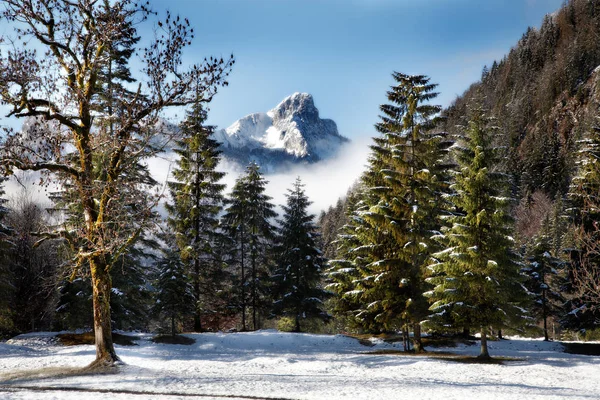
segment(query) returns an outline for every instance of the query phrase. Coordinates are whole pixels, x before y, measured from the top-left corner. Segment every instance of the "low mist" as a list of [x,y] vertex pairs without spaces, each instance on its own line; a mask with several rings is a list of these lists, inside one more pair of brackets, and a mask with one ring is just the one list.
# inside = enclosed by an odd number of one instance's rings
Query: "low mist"
[[[304,164],[295,166],[284,172],[264,176],[268,182],[266,193],[273,198],[272,202],[277,206],[277,212],[281,213],[281,205],[286,203],[285,195],[292,186],[298,176],[300,177],[307,195],[312,203],[308,210],[317,216],[322,211],[326,210],[340,198],[345,196],[348,190],[358,179],[365,169],[372,139],[366,138],[359,140],[355,140],[340,147],[337,157],[313,164]],[[219,166],[220,171],[228,172],[224,180],[227,185],[226,193],[228,196],[236,180],[244,171],[237,164],[233,165],[223,161]]]
[[[341,147],[337,157],[314,164],[298,165],[284,172],[264,176],[268,182],[266,193],[273,198],[272,202],[277,206],[276,212],[281,213],[281,205],[286,203],[285,195],[298,176],[305,186],[306,194],[313,203],[309,209],[310,213],[317,215],[335,203],[340,197],[344,197],[351,186],[360,176],[365,169],[369,150],[370,138],[355,140]],[[11,202],[18,196],[24,196],[44,207],[48,207],[51,203],[48,198],[49,193],[59,190],[59,186],[55,184],[39,186],[41,175],[38,171],[25,173],[19,172],[5,183],[6,196]],[[162,157],[156,157],[148,161],[148,165],[153,177],[157,180],[159,187],[156,189],[167,195],[166,183],[168,179],[172,179],[172,173],[175,157],[172,152]],[[217,169],[227,173],[223,181],[227,186],[225,193],[228,197],[237,178],[244,173],[244,169],[238,165],[222,161]],[[160,204],[157,210],[165,217],[164,205]]]

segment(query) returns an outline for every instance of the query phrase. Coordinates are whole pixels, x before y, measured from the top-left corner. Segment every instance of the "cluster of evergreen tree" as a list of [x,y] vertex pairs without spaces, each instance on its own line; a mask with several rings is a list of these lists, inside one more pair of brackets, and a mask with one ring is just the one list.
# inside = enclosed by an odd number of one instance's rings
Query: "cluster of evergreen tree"
[[[566,200],[538,208],[536,215],[542,219],[527,238],[515,231],[515,215],[525,220],[537,205],[522,199],[518,208],[515,196],[523,193],[510,168],[503,160],[511,150],[502,144],[505,133],[481,102],[473,102],[466,112],[467,125],[454,130],[451,136],[444,132],[446,122],[440,107],[431,105],[435,87],[427,77],[393,73],[396,83],[387,94],[391,104],[382,105],[381,121],[375,126],[382,135],[374,139],[367,171],[362,175],[360,189],[320,218],[326,228],[333,213],[346,208],[345,224],[333,244],[329,288],[338,294],[333,308],[338,317],[349,318],[348,327],[367,332],[403,331],[406,349],[410,349],[409,330],[413,330],[415,351],[422,350],[420,335],[421,325],[434,332],[459,333],[479,332],[482,339],[481,357],[489,357],[486,339],[492,329],[500,336],[503,329],[522,331],[541,325],[545,339],[549,339],[549,321],[559,323],[562,329],[591,329],[598,326],[598,222],[597,186],[600,182],[598,172],[598,129],[592,129],[581,143],[579,172],[573,180]],[[536,201],[544,196],[529,196]]]
[[[338,317],[350,318],[349,325],[355,329],[378,332],[407,326],[419,300],[407,287],[417,275],[420,251],[428,258],[426,269],[421,272],[423,282],[412,286],[419,292],[424,289],[431,304],[426,326],[437,331],[469,333],[471,329],[494,328],[500,335],[503,328],[524,329],[539,323],[547,340],[551,329],[581,333],[598,328],[600,321],[598,310],[600,267],[598,263],[598,175],[597,85],[600,54],[594,38],[600,30],[598,3],[585,0],[569,0],[554,14],[546,16],[540,29],[530,29],[506,57],[483,70],[481,81],[474,84],[432,123],[431,136],[444,132],[457,141],[439,172],[419,156],[426,166],[414,167],[406,149],[413,144],[418,155],[418,140],[411,140],[411,132],[401,121],[410,119],[416,108],[404,97],[392,95],[401,90],[400,80],[387,96],[393,104],[382,106],[382,121],[376,126],[383,136],[376,138],[368,169],[358,188],[320,217],[321,227],[331,240],[325,244],[332,265],[330,287],[339,294],[334,307]],[[427,210],[425,218],[398,210],[416,199],[414,188],[424,193],[439,192],[431,198],[438,209]],[[435,186],[416,175],[398,191],[400,178],[415,171],[424,172],[441,183],[449,177],[448,185]],[[336,239],[329,233],[336,219],[345,223]],[[408,276],[406,263],[412,246],[414,274]],[[412,221],[434,234],[422,236],[410,226]],[[491,307],[484,314],[475,313],[474,302]],[[403,288],[409,303],[397,301]],[[484,237],[491,249],[479,243]],[[427,117],[416,119],[426,126]],[[344,210],[344,218],[334,217]],[[389,284],[383,278],[394,276]],[[416,242],[413,238],[433,239]],[[413,248],[417,242],[423,250]]]
[[593,283],[598,281],[598,265],[594,255],[597,218],[595,211],[597,149],[597,121],[599,110],[597,87],[600,51],[595,38],[600,30],[600,11],[598,2],[583,0],[567,0],[556,13],[546,16],[539,29],[530,28],[507,55],[483,71],[481,81],[474,84],[443,113],[447,120],[442,128],[454,134],[470,103],[479,98],[500,127],[495,143],[507,148],[506,161],[500,162],[501,168],[513,178],[511,193],[520,203],[511,213],[517,218],[516,246],[527,262],[524,271],[530,278],[526,285],[536,299],[534,309],[563,328],[578,332],[598,328],[598,292]]
[[[231,328],[244,330],[261,328],[267,318],[291,317],[296,331],[309,327],[308,322],[330,320],[322,301],[329,295],[322,288],[322,269],[326,262],[320,251],[320,236],[307,209],[310,203],[298,178],[289,194],[282,218],[277,224],[275,206],[265,192],[267,182],[256,164],[251,164],[235,184],[229,197],[225,197],[224,173],[217,171],[220,155],[217,142],[212,139],[213,127],[205,125],[207,114],[199,97],[180,126],[181,138],[174,144],[178,157],[168,185],[170,199],[165,205],[168,216],[164,222],[153,216],[161,229],[143,232],[126,252],[115,254],[111,273],[112,289],[110,299],[112,326],[117,329],[150,329],[161,327],[174,334],[182,329],[197,331]],[[59,238],[47,238],[45,232],[52,223],[73,229],[82,225],[71,191],[68,187],[52,194],[53,206],[44,210],[25,195],[6,208],[7,199],[0,203],[2,258],[2,285],[7,285],[0,298],[0,331],[7,334],[32,330],[90,328],[93,322],[90,272],[85,263],[73,269],[73,250]],[[120,207],[129,208],[126,199],[145,187],[133,185],[123,195]],[[104,160],[97,160],[99,174]],[[148,170],[135,168],[143,175]]]

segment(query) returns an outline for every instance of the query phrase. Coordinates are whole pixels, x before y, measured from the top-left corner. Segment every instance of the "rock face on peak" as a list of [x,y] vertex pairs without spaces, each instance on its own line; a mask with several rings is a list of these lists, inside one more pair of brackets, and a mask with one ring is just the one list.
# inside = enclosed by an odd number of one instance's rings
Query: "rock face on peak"
[[305,93],[294,93],[268,112],[251,114],[237,121],[227,128],[219,130],[214,133],[214,139],[221,143],[221,149],[225,158],[244,166],[253,161],[261,165],[264,172],[276,172],[288,166],[299,163],[312,163],[332,157],[348,139],[339,134],[335,122],[329,119],[320,119],[318,110],[315,106],[312,95]]

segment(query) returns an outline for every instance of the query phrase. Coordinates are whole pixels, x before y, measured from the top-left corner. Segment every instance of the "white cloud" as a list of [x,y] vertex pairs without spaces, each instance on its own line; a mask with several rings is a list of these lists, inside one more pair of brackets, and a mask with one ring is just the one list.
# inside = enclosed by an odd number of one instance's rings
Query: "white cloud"
[[[332,159],[313,164],[295,166],[290,170],[283,173],[268,175],[264,176],[269,182],[266,189],[267,194],[273,198],[272,202],[278,206],[285,204],[286,200],[285,195],[297,177],[300,177],[305,186],[306,194],[313,203],[309,209],[311,213],[318,215],[321,210],[325,210],[336,202],[338,198],[345,196],[349,188],[360,176],[365,169],[368,155],[370,150],[371,138],[356,139],[342,147],[337,157]],[[229,193],[236,179],[242,172],[238,166],[222,163],[219,167],[228,173],[224,182],[228,185],[227,193]]]
[[41,181],[43,175],[39,172],[29,171],[17,171],[14,175],[10,176],[4,185],[6,197],[9,201],[9,208],[12,203],[19,201],[19,198],[25,198],[30,201],[37,203],[42,207],[48,207],[52,204],[48,197],[48,195],[59,190],[59,186],[56,184],[51,182]]
[[[306,194],[313,203],[308,211],[318,216],[321,210],[325,210],[336,202],[338,198],[345,196],[349,188],[360,176],[365,169],[371,138],[364,138],[355,140],[343,146],[336,158],[313,164],[295,166],[290,170],[283,173],[264,176],[269,181],[265,192],[273,198],[272,202],[276,204],[278,213],[281,207],[286,201],[285,194],[298,176],[305,185]],[[8,180],[5,185],[7,198],[14,198],[25,189],[30,198],[44,206],[51,204],[48,198],[49,193],[58,190],[59,185],[40,186],[39,182],[41,175],[37,172],[19,172],[16,176]],[[169,153],[162,157],[155,157],[147,162],[152,175],[157,181],[159,185],[157,189],[166,195],[169,191],[165,189],[166,181],[171,179],[175,157],[173,153]],[[236,164],[222,162],[218,169],[228,173],[222,181],[227,185],[226,194],[229,194],[237,178],[243,173],[244,169]],[[158,210],[162,215],[166,215],[163,204],[159,204]]]

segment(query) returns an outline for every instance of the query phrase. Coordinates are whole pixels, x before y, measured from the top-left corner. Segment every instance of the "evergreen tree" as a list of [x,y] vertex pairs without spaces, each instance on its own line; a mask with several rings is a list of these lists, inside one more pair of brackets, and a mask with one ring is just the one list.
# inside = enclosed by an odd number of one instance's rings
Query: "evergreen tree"
[[402,326],[407,349],[409,326],[414,330],[415,350],[422,351],[419,322],[427,315],[427,303],[422,294],[425,290],[424,274],[426,261],[436,245],[430,238],[439,228],[444,202],[443,193],[447,184],[447,166],[444,160],[450,145],[444,134],[434,132],[441,107],[427,103],[438,94],[433,91],[437,85],[430,83],[427,77],[393,73],[396,83],[387,94],[391,104],[381,105],[382,119],[375,127],[382,135],[374,139],[369,167],[362,180],[366,188],[362,200],[354,212],[353,223],[361,226],[352,237],[344,240],[353,241],[355,246],[345,261],[354,263],[360,278],[353,281],[356,287],[345,294],[360,298],[361,307],[354,314],[373,330],[396,330]]
[[219,144],[211,138],[214,127],[204,125],[207,117],[206,111],[203,107],[199,96],[196,102],[188,113],[186,118],[180,126],[183,139],[177,141],[175,151],[179,156],[173,174],[175,181],[169,182],[169,186],[172,202],[165,206],[169,214],[168,225],[173,229],[183,262],[188,266],[188,273],[193,283],[195,300],[194,323],[194,331],[202,331],[202,315],[222,312],[223,302],[216,295],[225,282],[225,272],[218,242],[221,241],[218,216],[223,210],[225,184],[219,183],[225,174],[216,170],[220,158],[218,148]]
[[227,228],[229,236],[235,244],[235,260],[240,268],[239,282],[240,294],[239,306],[242,314],[242,330],[247,330],[246,317],[246,310],[249,306],[252,311],[252,326],[255,330],[259,328],[258,312],[266,308],[268,271],[270,254],[269,250],[274,237],[274,228],[270,220],[277,217],[270,197],[264,193],[267,182],[260,173],[258,164],[252,163],[247,168],[246,174],[237,179],[230,196],[229,204],[223,217],[224,224]]
[[54,324],[56,330],[92,329],[93,325],[92,300],[92,294],[90,288],[89,274],[76,277],[72,279],[68,277],[60,280],[57,285],[58,298]]
[[171,247],[176,247],[174,243],[167,243],[168,248],[163,249],[163,255],[158,262],[158,278],[155,283],[156,293],[156,298],[153,310],[154,314],[159,317],[162,316],[166,317],[170,324],[170,331],[172,336],[177,335],[177,322],[195,310],[193,288],[188,279],[186,266],[182,261],[181,255],[176,250],[172,250]]
[[102,22],[108,21],[119,24],[119,30],[115,32],[111,41],[107,43],[107,47],[104,56],[105,60],[100,66],[96,83],[98,86],[97,90],[98,94],[97,103],[95,107],[104,117],[104,124],[112,138],[119,122],[120,116],[127,107],[127,103],[134,97],[139,94],[127,89],[126,84],[134,82],[128,63],[135,51],[135,47],[140,39],[138,35],[132,18],[136,12],[124,7],[124,3],[117,2],[111,5],[109,0],[103,0],[99,17]]
[[115,264],[111,273],[113,285],[110,302],[113,325],[114,329],[127,330],[148,330],[153,298],[152,278],[156,276],[156,257],[151,250],[159,247],[157,241],[149,238],[140,238],[137,243],[128,250]]
[[498,163],[499,149],[493,146],[493,128],[481,109],[475,109],[472,114],[465,136],[456,148],[457,172],[455,176],[453,203],[459,211],[448,218],[448,227],[435,237],[444,249],[434,254],[433,262],[429,267],[433,275],[428,280],[435,288],[427,293],[432,303],[430,310],[434,313],[428,323],[434,323],[441,318],[445,323],[449,316],[456,328],[479,328],[481,335],[481,358],[489,358],[487,343],[487,332],[490,326],[501,328],[510,315],[521,314],[520,301],[526,297],[521,284],[521,264],[518,255],[512,250],[513,240],[510,236],[513,222],[508,209],[512,199],[505,196],[510,187],[506,175],[493,169]]
[[362,208],[364,204],[363,199],[364,193],[360,191],[348,198],[346,215],[347,223],[342,226],[335,242],[337,258],[329,260],[329,268],[327,273],[329,284],[325,287],[338,295],[333,300],[333,311],[336,318],[346,319],[349,328],[361,331],[378,332],[386,328],[375,321],[376,314],[359,311],[362,307],[361,300],[363,292],[363,283],[360,279],[360,275],[377,246],[363,246],[362,243],[369,241],[376,244],[379,239],[378,231],[371,229],[357,214],[358,210]]
[[[149,250],[158,246],[155,240],[142,237],[137,244],[133,246],[119,257],[110,273],[112,284],[110,301],[111,317],[111,323],[114,329],[127,330],[147,330],[153,301],[152,282],[156,273],[154,264],[156,256]],[[60,279],[57,285],[58,298],[57,302],[55,327],[60,330],[67,329],[88,329],[92,327],[93,318],[92,311],[92,293],[90,287],[89,271],[85,268],[80,268],[77,275],[64,276]],[[63,268],[71,270],[68,262]]]
[[[113,192],[113,201],[104,211],[114,222],[105,224],[113,230],[113,240],[119,238],[128,245],[114,248],[112,253],[108,257],[112,266],[108,274],[111,286],[109,301],[111,316],[111,324],[117,329],[143,329],[147,326],[149,309],[151,305],[150,279],[153,274],[153,255],[147,250],[157,246],[144,232],[138,221],[144,221],[144,228],[150,228],[147,224],[156,222],[159,216],[157,212],[151,211],[159,196],[149,193],[156,184],[146,165],[136,162],[129,165],[127,176],[122,177],[123,186]],[[68,245],[61,248],[66,260],[62,267],[62,276],[57,285],[59,299],[57,308],[59,319],[58,328],[75,329],[88,328],[93,309],[91,279],[89,265],[73,255],[77,252],[78,246],[85,242],[83,238],[68,235]],[[50,197],[54,204],[51,210],[57,219],[61,230],[68,233],[84,229],[85,222],[82,217],[81,206],[77,199],[77,190],[67,181],[61,191],[52,193]],[[94,160],[94,174],[100,179],[106,179],[104,165],[106,153],[99,152]]]
[[299,177],[287,195],[287,205],[282,208],[284,212],[277,238],[277,244],[275,248],[275,261],[276,267],[272,276],[274,300],[272,314],[279,316],[290,316],[295,322],[294,332],[301,332],[301,320],[317,319],[327,321],[331,318],[323,309],[323,299],[327,297],[328,292],[319,287],[322,276],[322,267],[325,262],[321,250],[317,248],[316,241],[318,234],[313,222],[314,216],[309,214],[307,208],[311,203],[305,193]]
[[561,309],[564,299],[558,286],[560,282],[560,272],[564,267],[565,263],[560,259],[552,255],[552,242],[550,218],[546,218],[541,232],[535,239],[529,253],[524,271],[528,278],[525,283],[525,286],[533,298],[530,312],[537,321],[541,320],[543,324],[544,341],[549,341],[548,326],[548,319],[560,315]]

